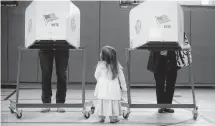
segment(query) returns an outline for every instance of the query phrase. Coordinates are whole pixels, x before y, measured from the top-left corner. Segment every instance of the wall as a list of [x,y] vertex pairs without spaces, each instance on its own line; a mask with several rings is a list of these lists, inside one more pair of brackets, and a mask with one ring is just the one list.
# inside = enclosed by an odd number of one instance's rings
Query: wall
[[215,24],[214,26],[215,18],[215,7],[211,8],[203,8],[199,9],[197,8],[193,8],[191,12],[191,39],[193,51],[192,50],[193,58],[193,63],[194,81],[197,83],[201,83],[199,84],[206,83],[211,83],[215,84],[215,66],[214,68],[215,60]]
[[7,82],[8,78],[8,61],[7,57],[8,59],[7,53],[8,55],[7,40],[8,42],[7,37],[8,30],[7,29],[8,25],[7,16],[7,10],[8,12],[7,8],[3,7],[2,6],[1,12],[1,16],[5,18],[1,18],[1,32],[2,30],[1,35],[1,82]]
[[[19,6],[18,7],[8,8],[8,32],[7,36],[8,42],[7,40],[8,48],[8,74],[9,72],[8,78],[8,82],[15,82],[16,80],[17,69],[18,59],[18,47],[20,46],[24,46],[24,26],[25,20],[24,16],[25,8],[31,3],[28,1],[24,2],[20,2]],[[23,53],[22,62],[21,68],[22,68],[20,80],[26,82],[34,82],[36,81],[37,73],[37,63],[36,65],[37,60],[36,55],[37,57],[37,53],[33,51],[31,51]]]

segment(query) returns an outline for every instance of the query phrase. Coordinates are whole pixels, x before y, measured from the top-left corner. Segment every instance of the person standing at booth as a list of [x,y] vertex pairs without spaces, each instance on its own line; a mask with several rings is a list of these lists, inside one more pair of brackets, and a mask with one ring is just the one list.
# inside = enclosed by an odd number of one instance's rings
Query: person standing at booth
[[[149,57],[147,68],[150,71],[154,73],[154,76],[156,84],[156,88],[157,104],[172,104],[174,92],[175,90],[175,85],[177,78],[177,71],[181,68],[177,66],[177,62],[176,53],[175,51],[170,51],[164,50],[162,51],[151,51]],[[164,112],[170,113],[174,113],[174,110],[170,108],[160,108],[159,110],[158,108],[158,113],[166,113]],[[185,32],[184,35],[185,41],[187,38]]]
[[[157,104],[172,104],[173,97],[177,75],[177,71],[178,69],[176,61],[176,55],[174,51],[151,51],[150,54],[147,69],[154,73],[154,77],[156,82],[156,88]],[[174,111],[173,109],[165,108],[161,108],[157,111],[160,113],[169,112],[169,113],[173,113]],[[166,82],[166,86],[165,84]]]
[[[67,87],[67,71],[69,55],[69,51],[67,49],[65,50],[50,49],[44,50],[41,49],[39,52],[40,62],[42,73],[42,96],[41,96],[43,104],[44,103],[51,103],[52,91],[51,82],[53,67],[53,62],[55,58],[56,69],[57,81],[56,102],[57,103],[65,103]],[[50,110],[50,108],[42,108],[41,112],[49,112]],[[65,109],[61,108],[58,108],[57,111],[60,112],[65,112]]]

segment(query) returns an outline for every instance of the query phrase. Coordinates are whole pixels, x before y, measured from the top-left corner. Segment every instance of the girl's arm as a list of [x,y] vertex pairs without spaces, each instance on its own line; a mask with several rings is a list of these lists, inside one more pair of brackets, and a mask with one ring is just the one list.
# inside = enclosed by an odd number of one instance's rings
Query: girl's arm
[[101,73],[100,70],[100,63],[98,63],[96,67],[95,73],[94,76],[97,81],[98,81],[99,78]]
[[123,69],[120,64],[119,71],[119,76],[118,74],[119,78],[120,84],[123,91],[127,91],[127,87],[125,77],[123,71]]

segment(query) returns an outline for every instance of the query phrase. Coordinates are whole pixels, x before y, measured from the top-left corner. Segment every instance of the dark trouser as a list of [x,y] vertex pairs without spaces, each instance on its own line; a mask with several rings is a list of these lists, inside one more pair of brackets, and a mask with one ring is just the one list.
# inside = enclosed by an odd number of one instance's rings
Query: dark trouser
[[172,104],[173,97],[175,89],[175,85],[177,77],[177,69],[174,68],[170,69],[166,66],[167,59],[163,57],[162,58],[161,64],[159,64],[160,69],[155,73],[154,72],[154,76],[156,83],[156,90],[157,100],[157,104]]
[[42,71],[42,102],[45,103],[51,103],[52,92],[51,83],[52,74],[53,66],[53,61],[55,57],[56,70],[57,80],[57,86],[56,99],[56,103],[65,103],[67,87],[67,70],[69,55],[69,51],[67,50],[40,50],[39,55],[40,59],[40,63]]

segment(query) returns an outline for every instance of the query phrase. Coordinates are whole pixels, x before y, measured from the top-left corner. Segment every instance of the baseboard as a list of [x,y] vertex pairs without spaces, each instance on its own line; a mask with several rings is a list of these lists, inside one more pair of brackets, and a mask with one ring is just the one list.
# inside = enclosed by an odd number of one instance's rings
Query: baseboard
[[2,84],[1,86],[2,90],[3,88],[8,89],[15,89],[16,87],[16,85],[12,85]]

